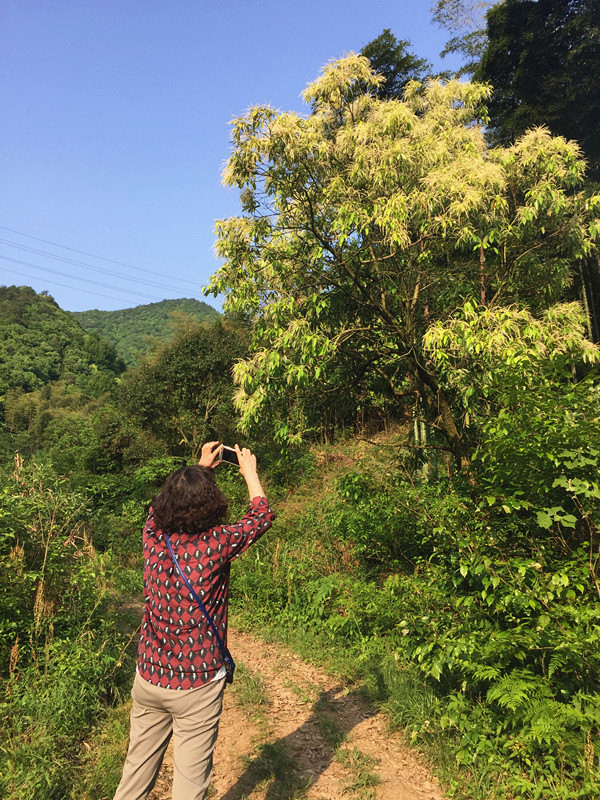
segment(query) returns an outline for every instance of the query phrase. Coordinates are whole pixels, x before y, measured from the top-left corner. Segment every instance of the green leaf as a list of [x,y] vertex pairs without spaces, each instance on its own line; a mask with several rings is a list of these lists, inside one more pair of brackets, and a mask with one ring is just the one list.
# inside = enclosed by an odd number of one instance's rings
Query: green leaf
[[546,511],[537,511],[537,524],[541,527],[545,529],[549,529],[552,524],[552,520]]
[[563,526],[571,529],[575,528],[578,519],[574,516],[569,514],[565,514],[564,516],[560,518],[560,521]]

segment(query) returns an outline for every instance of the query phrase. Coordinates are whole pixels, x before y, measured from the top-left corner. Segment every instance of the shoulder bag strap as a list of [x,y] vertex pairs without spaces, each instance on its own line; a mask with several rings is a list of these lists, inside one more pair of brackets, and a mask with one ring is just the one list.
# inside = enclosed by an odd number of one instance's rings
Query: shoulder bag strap
[[173,551],[168,534],[164,532],[165,539],[173,562],[178,572],[206,619],[216,638],[217,643],[222,654],[227,672],[227,683],[233,682],[233,676],[235,668],[235,663],[231,654],[226,647],[220,634],[206,608],[193,588],[188,578],[183,571]]

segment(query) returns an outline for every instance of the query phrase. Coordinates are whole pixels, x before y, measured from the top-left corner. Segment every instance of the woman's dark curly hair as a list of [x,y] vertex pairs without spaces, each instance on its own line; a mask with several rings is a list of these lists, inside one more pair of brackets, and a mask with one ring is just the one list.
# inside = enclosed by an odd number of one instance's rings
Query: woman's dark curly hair
[[228,504],[227,498],[217,486],[212,468],[196,465],[181,468],[169,475],[152,505],[156,527],[169,533],[200,533],[220,524],[225,520]]

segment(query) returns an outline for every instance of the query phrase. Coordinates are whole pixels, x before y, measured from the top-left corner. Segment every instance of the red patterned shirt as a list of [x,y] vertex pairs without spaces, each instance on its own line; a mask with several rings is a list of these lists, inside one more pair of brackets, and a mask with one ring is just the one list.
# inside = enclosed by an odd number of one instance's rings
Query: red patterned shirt
[[[138,671],[143,679],[165,688],[188,689],[210,682],[223,665],[223,659],[216,639],[203,614],[179,575],[171,559],[163,532],[156,529],[151,510],[143,531],[145,608],[138,651]],[[244,551],[270,528],[275,516],[264,497],[255,497],[246,515],[236,523],[217,526],[199,534],[170,534],[171,545],[182,569],[205,606],[226,644],[230,562]]]

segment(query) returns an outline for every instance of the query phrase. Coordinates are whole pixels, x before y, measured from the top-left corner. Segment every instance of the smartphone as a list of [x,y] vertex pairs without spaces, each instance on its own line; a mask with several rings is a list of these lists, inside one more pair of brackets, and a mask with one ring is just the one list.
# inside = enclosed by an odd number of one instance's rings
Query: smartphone
[[237,466],[239,466],[238,455],[234,448],[223,445],[220,450],[218,456],[218,460],[227,463]]

